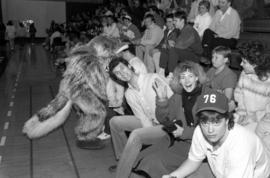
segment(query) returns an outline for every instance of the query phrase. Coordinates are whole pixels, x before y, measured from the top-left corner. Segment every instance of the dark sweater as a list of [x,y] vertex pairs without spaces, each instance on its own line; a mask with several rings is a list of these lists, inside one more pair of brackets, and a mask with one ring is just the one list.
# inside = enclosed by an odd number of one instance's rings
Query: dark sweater
[[178,37],[176,41],[176,43],[175,47],[181,49],[185,49],[189,50],[198,55],[201,55],[203,51],[201,43],[201,40],[199,35],[195,29],[191,26],[187,24],[188,25],[185,25],[181,31],[179,36]]

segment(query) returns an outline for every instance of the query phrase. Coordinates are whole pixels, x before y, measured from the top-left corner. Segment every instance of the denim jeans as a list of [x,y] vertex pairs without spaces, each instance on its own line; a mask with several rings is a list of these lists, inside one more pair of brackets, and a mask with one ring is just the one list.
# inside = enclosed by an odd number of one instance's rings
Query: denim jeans
[[[116,178],[127,178],[130,174],[134,163],[136,159],[142,148],[142,146],[146,144],[149,145],[157,143],[160,139],[164,137],[168,137],[166,132],[163,131],[161,125],[150,127],[143,128],[139,120],[134,116],[118,116],[111,119],[110,123],[111,131],[116,158],[120,159],[117,167]],[[132,131],[128,139],[124,131]]]

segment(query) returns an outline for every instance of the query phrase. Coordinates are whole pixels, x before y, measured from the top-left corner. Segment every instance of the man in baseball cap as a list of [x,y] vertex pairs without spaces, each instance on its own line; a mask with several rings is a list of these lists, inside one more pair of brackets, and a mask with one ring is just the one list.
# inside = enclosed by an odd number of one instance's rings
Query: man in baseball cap
[[[161,178],[182,178],[187,176],[198,169],[205,158],[207,158],[210,167],[215,177],[226,177],[230,178],[247,177],[251,178],[256,177],[268,177],[270,174],[270,161],[269,154],[259,138],[256,134],[235,123],[231,115],[228,111],[228,101],[225,95],[211,89],[206,89],[197,100],[197,109],[196,111],[198,119],[198,125],[195,130],[193,135],[192,142],[188,156],[185,162],[176,170],[168,175],[165,175]],[[205,166],[199,170],[203,172],[196,175],[202,175],[208,167]]]

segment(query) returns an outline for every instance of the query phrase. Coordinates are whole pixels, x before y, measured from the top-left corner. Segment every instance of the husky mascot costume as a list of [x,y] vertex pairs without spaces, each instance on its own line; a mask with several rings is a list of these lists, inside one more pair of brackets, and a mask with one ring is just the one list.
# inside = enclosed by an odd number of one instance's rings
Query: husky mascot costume
[[[61,80],[58,93],[52,101],[45,107],[41,109],[35,114],[24,124],[23,131],[30,139],[38,138],[46,135],[63,124],[70,114],[72,108],[74,108],[76,112],[79,116],[79,120],[75,130],[76,135],[79,143],[90,142],[95,140],[97,135],[102,131],[103,126],[106,115],[106,105],[122,105],[123,87],[118,85],[109,78],[109,74],[105,71],[107,66],[120,44],[119,41],[101,36],[97,36],[91,40],[88,44],[76,48],[71,50],[71,54],[67,59],[66,57],[67,68],[63,75],[63,79]],[[115,94],[116,91],[121,94]]]

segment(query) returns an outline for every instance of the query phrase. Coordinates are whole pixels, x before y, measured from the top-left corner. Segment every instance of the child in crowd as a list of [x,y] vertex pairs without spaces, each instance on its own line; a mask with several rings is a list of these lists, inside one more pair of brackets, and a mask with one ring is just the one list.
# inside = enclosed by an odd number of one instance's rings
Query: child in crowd
[[210,6],[210,2],[208,0],[204,0],[200,2],[199,5],[198,9],[199,13],[196,17],[194,21],[194,26],[193,26],[197,31],[200,37],[202,38],[204,32],[210,25],[212,21],[212,18],[209,13]]
[[228,62],[231,54],[231,50],[227,47],[222,46],[218,46],[213,50],[212,55],[212,61],[213,67],[208,70],[207,74],[208,80],[208,84],[207,84],[209,87],[218,91],[225,94],[229,101],[229,111],[230,111],[234,110],[235,106],[233,99],[233,93],[237,83],[237,76],[227,65]]

